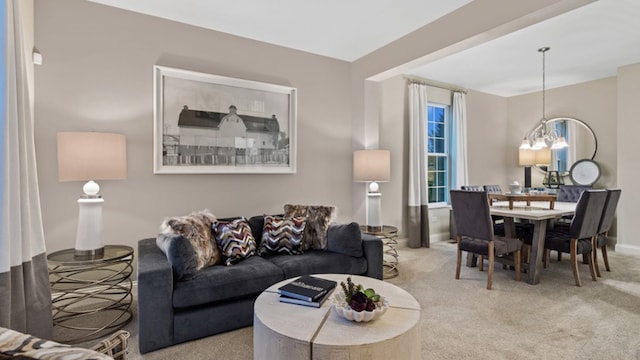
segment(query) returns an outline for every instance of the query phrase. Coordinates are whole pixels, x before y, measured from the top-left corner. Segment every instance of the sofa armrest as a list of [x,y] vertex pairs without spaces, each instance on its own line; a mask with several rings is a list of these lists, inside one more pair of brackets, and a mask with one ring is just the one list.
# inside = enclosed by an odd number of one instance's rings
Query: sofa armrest
[[174,316],[172,304],[173,294],[173,275],[172,268],[165,255],[157,246],[155,237],[138,241],[138,311],[139,333],[139,348],[142,354],[157,349],[173,345],[173,320]]
[[381,239],[375,236],[367,234],[362,234],[361,237],[363,241],[363,247],[364,255],[367,261],[367,276],[378,279],[383,279],[383,243]]

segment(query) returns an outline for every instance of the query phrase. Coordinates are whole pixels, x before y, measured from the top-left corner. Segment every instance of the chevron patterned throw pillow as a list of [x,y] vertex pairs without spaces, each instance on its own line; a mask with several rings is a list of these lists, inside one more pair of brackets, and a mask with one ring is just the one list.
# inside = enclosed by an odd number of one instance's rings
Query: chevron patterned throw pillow
[[229,266],[239,262],[246,258],[254,255],[256,251],[256,242],[253,236],[248,222],[246,218],[242,217],[231,221],[217,221],[212,226],[215,239],[222,254],[226,265]]
[[259,254],[285,254],[294,255],[303,253],[303,237],[305,226],[305,217],[286,217],[265,215],[264,220],[264,224]]

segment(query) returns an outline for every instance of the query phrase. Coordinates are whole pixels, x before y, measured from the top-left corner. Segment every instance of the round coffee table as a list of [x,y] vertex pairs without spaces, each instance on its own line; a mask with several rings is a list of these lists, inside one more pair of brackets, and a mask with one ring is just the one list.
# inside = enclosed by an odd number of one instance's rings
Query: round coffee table
[[[420,306],[413,296],[404,290],[392,284],[368,277],[351,275],[352,281],[367,288],[371,287],[388,299],[390,305],[386,313],[378,319],[367,323],[359,323],[347,320],[338,315],[332,310],[330,298],[319,308],[279,302],[277,288],[293,280],[288,279],[275,284],[264,291],[257,299],[254,306],[254,359],[312,359],[357,358],[372,360],[383,359],[421,359],[419,318],[420,314]],[[342,291],[339,283],[346,280],[347,274],[316,274],[315,276],[337,281],[338,285],[333,292]]]

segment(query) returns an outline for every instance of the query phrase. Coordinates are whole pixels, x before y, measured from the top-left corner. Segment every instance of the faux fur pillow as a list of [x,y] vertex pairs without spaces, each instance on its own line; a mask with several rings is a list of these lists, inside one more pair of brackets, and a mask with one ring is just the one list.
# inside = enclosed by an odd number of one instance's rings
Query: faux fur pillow
[[194,250],[196,261],[196,271],[206,267],[221,263],[221,256],[216,243],[212,235],[211,226],[218,219],[207,209],[184,216],[179,216],[166,218],[161,225],[160,230],[160,234],[171,235],[180,235],[189,241]]
[[307,205],[298,205],[286,204],[284,207],[285,217],[305,217],[306,221],[303,240],[303,250],[311,249],[323,250],[327,250],[327,231],[330,224],[334,219],[335,213],[335,206]]

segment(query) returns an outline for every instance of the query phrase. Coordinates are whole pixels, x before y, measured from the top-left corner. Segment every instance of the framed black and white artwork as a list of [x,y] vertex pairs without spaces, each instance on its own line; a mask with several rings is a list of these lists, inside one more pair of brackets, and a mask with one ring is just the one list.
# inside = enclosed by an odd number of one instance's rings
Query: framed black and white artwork
[[154,70],[154,174],[273,174],[296,173],[296,88],[155,65]]

